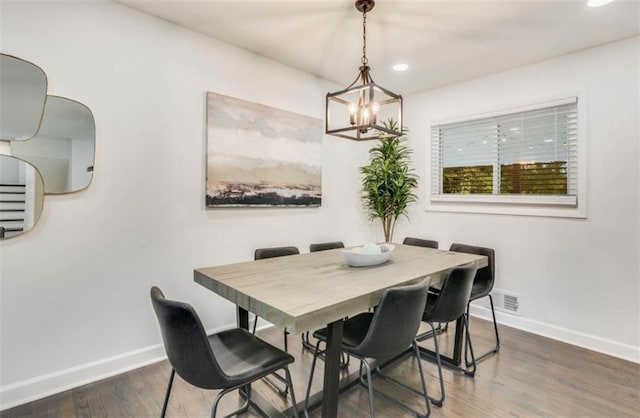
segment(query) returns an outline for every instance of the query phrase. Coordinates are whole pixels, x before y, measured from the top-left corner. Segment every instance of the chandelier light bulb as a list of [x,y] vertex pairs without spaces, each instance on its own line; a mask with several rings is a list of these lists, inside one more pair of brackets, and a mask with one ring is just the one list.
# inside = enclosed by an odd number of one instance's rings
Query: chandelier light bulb
[[348,107],[350,124],[353,125],[357,124],[356,123],[356,117],[357,107],[354,103],[350,103]]

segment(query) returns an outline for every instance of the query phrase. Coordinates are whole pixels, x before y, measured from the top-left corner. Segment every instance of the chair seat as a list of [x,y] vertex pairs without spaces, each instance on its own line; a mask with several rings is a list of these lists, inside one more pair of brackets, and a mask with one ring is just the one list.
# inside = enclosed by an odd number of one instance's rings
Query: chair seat
[[487,296],[491,291],[493,287],[493,283],[481,282],[477,280],[473,283],[470,299],[471,301]]
[[260,339],[244,329],[236,328],[207,336],[212,349],[215,353],[221,370],[230,380],[240,382],[251,380],[263,375],[267,375],[289,364],[294,362],[294,357],[283,351]]
[[[342,350],[348,352],[354,352],[354,348],[358,346],[365,338],[374,315],[372,312],[364,312],[348,319],[344,321],[343,330]],[[318,339],[325,342],[327,341],[327,328],[323,328],[314,332],[313,336]]]

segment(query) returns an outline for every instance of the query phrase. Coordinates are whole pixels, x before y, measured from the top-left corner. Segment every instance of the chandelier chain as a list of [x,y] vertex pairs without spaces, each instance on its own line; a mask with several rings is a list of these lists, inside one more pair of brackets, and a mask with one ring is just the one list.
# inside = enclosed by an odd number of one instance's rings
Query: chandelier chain
[[368,60],[366,56],[366,22],[367,12],[366,7],[365,5],[363,12],[363,55],[361,61],[363,65],[367,65],[368,64]]

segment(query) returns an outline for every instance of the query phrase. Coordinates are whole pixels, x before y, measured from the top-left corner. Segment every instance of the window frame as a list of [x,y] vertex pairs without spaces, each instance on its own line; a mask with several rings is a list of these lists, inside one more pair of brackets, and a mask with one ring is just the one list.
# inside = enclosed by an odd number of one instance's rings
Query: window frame
[[[525,103],[509,104],[491,109],[482,113],[450,117],[429,121],[427,128],[428,143],[426,160],[429,164],[426,168],[426,210],[437,212],[455,212],[558,217],[581,218],[587,218],[587,108],[587,91],[562,94],[557,94],[550,98],[534,100],[529,100]],[[561,195],[515,195],[434,194],[432,172],[434,159],[432,153],[439,152],[440,144],[434,145],[430,129],[435,126],[536,110],[559,105],[566,103],[572,99],[577,99],[577,132],[576,137],[577,159],[577,196]],[[442,166],[438,165],[437,170],[442,170]]]

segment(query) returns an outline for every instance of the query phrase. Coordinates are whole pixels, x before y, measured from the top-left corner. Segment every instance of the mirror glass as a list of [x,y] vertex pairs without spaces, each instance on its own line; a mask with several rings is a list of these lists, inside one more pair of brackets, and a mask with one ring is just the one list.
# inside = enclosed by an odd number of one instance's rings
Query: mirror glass
[[35,226],[42,212],[44,196],[44,186],[42,177],[36,168],[30,164],[20,159],[5,155],[0,155],[0,239],[7,239],[27,231]]
[[28,141],[11,141],[11,155],[26,160],[38,168],[44,180],[45,194],[58,194],[74,192],[88,187],[92,179],[94,159],[95,141],[95,124],[92,112],[83,104],[70,99],[56,96],[47,96],[45,108],[41,126],[37,135]]
[[31,63],[6,54],[0,54],[0,139],[13,141],[26,140],[36,135],[41,122],[45,102],[47,87],[47,79],[43,70]]

